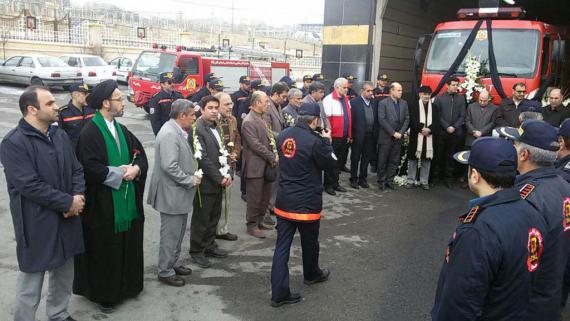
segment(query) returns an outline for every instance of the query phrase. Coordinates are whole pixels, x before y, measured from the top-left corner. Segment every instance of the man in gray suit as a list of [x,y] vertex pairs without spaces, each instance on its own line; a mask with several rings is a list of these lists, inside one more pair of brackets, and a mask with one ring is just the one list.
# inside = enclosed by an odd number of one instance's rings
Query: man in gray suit
[[188,133],[191,129],[195,119],[195,111],[190,101],[183,99],[179,99],[172,103],[170,115],[170,120],[163,125],[156,137],[154,167],[147,202],[156,210],[160,212],[161,219],[158,280],[170,286],[185,286],[185,280],[178,275],[190,275],[193,271],[188,267],[177,264],[181,249],[181,245],[187,225],[188,214],[191,209],[197,185],[201,183],[201,176],[195,172],[194,156],[188,140]]
[[465,121],[467,132],[465,143],[466,147],[471,147],[475,140],[483,136],[490,136],[495,125],[496,116],[498,107],[490,102],[489,92],[483,90],[479,95],[478,102],[470,104],[467,109]]
[[403,137],[409,126],[409,118],[408,105],[406,101],[402,99],[402,86],[398,83],[392,83],[390,87],[390,97],[381,101],[378,106],[378,121],[379,125],[378,140],[378,160],[377,179],[379,186],[382,191],[386,188],[394,189],[394,181],[400,161],[400,157]]

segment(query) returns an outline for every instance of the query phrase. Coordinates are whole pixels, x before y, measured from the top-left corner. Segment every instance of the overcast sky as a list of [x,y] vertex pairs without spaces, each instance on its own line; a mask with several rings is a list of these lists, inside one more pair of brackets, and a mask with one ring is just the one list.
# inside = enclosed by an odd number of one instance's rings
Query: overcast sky
[[124,9],[143,13],[145,12],[163,15],[170,14],[175,14],[180,11],[184,13],[187,18],[203,18],[212,17],[231,21],[232,13],[232,2],[234,8],[233,12],[234,16],[234,20],[237,24],[241,19],[254,20],[273,25],[282,25],[304,23],[323,23],[324,5],[324,0],[289,0],[285,1],[279,0],[169,0],[147,1],[142,5],[143,1],[139,0],[71,0],[75,4],[82,4],[90,2],[101,2],[113,4]]

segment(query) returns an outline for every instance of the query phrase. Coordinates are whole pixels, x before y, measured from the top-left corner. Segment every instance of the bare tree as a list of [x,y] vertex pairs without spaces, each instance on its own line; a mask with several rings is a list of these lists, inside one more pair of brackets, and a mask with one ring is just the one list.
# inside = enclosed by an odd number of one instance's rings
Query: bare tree
[[9,27],[7,26],[0,26],[0,43],[2,44],[3,56],[3,60],[6,60],[6,47],[7,43],[10,38],[10,36],[11,32]]

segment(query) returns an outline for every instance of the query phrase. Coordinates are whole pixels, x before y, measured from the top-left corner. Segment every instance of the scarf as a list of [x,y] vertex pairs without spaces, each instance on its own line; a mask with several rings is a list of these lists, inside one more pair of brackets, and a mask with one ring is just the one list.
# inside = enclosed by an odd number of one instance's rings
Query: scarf
[[[118,190],[112,190],[112,194],[114,213],[114,223],[115,233],[125,232],[129,230],[132,222],[138,216],[136,205],[134,185],[130,182],[123,181]],[[130,155],[124,134],[121,127],[114,119],[113,122],[120,144],[120,150],[115,139],[108,128],[104,118],[98,110],[93,118],[93,121],[102,133],[105,143],[109,166],[114,166],[129,165],[130,161]]]
[[[426,159],[433,159],[433,135],[426,136],[422,135],[421,130],[418,134],[418,139],[416,151],[415,155],[417,159],[420,159],[424,146],[424,138],[426,138]],[[424,129],[432,125],[432,103],[430,98],[428,105],[427,120],[426,118],[426,114],[424,111],[424,103],[419,99],[419,107],[420,123],[424,124]]]

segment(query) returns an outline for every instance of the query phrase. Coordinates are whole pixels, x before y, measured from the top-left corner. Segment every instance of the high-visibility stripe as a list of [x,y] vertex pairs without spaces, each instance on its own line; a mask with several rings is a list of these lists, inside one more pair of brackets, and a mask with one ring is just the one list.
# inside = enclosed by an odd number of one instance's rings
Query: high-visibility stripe
[[158,105],[159,104],[166,102],[171,102],[174,100],[170,99],[162,99],[158,101]]
[[237,98],[238,101],[245,100],[249,98],[250,97],[244,96],[246,97],[241,97]]
[[275,207],[274,210],[275,214],[281,217],[292,220],[299,221],[315,221],[320,219],[322,211],[321,212],[316,214],[304,213],[295,213],[284,211]]
[[368,45],[369,25],[337,25],[335,26],[323,26],[323,39],[322,41],[323,45]]
[[63,121],[66,122],[78,120],[82,120],[91,118],[95,116],[95,114],[89,114],[91,115],[82,116],[78,116],[63,118]]

